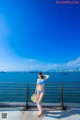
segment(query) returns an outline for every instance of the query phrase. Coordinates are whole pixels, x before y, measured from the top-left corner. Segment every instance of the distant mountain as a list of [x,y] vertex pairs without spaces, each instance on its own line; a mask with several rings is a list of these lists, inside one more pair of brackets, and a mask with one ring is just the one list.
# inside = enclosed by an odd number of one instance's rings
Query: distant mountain
[[7,73],[4,71],[0,71],[0,73]]

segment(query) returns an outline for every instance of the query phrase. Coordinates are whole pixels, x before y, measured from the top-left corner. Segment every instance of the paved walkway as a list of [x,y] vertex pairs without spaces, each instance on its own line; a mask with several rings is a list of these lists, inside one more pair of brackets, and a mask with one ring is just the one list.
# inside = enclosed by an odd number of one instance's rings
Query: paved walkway
[[70,110],[62,111],[48,111],[48,112],[44,114],[43,120],[80,120],[80,109],[68,109]]
[[80,107],[79,109],[77,108],[72,108],[71,110],[71,108],[65,111],[55,110],[57,109],[53,110],[49,109],[51,108],[47,109],[46,108],[44,109],[43,107],[44,111],[44,116],[41,118],[42,117],[38,118],[37,116],[38,112],[35,108],[35,112],[34,109],[32,110],[27,111],[23,110],[23,111],[19,109],[13,109],[15,108],[11,109],[7,109],[9,110],[4,109],[2,110],[1,108],[0,112],[0,120],[1,120],[1,119],[4,120],[4,119],[2,119],[2,115],[2,114],[7,113],[7,120],[80,120]]

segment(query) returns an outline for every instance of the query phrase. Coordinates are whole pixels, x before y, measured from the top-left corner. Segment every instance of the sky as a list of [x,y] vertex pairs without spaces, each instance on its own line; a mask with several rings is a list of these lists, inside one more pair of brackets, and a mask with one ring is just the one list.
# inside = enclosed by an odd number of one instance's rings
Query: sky
[[43,70],[60,69],[64,69],[71,68],[80,67],[80,4],[56,4],[56,0],[6,0],[0,0],[0,71],[18,71],[39,70]]

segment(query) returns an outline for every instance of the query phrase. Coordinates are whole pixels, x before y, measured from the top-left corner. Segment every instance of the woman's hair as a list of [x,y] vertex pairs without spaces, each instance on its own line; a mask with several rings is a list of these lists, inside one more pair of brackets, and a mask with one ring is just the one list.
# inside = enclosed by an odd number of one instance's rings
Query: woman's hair
[[42,72],[37,73],[40,75],[43,80],[44,77],[43,75]]

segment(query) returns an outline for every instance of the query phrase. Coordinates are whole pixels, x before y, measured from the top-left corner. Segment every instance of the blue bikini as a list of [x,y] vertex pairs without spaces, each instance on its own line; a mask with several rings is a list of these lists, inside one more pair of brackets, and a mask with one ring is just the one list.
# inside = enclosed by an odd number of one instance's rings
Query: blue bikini
[[[37,80],[37,84],[41,84],[39,85],[45,84],[45,80],[43,78],[42,80],[38,79]],[[40,94],[45,91],[43,90],[37,90],[37,93]]]

